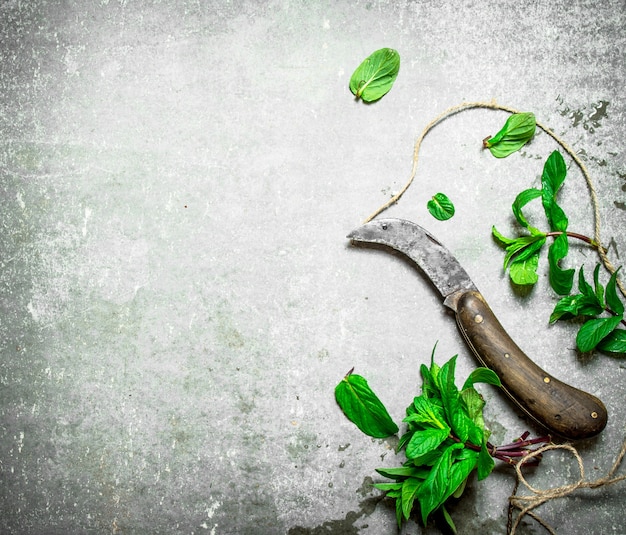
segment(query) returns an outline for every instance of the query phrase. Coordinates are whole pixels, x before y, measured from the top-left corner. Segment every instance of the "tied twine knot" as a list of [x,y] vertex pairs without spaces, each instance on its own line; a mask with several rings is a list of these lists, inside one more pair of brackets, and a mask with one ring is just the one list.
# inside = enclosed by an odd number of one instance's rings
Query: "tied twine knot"
[[[585,472],[582,458],[576,449],[571,444],[550,444],[533,451],[519,461],[515,466],[517,481],[513,493],[509,498],[509,519],[507,529],[507,535],[515,535],[516,530],[524,516],[528,515],[538,522],[552,535],[556,535],[554,529],[532,510],[551,500],[567,496],[577,490],[586,488],[593,489],[610,485],[626,479],[626,475],[614,476],[626,452],[626,438],[612,467],[605,476],[594,481],[585,481]],[[570,452],[577,461],[580,477],[575,483],[548,489],[538,489],[529,484],[521,470],[524,464],[533,458],[551,450],[564,450]],[[519,496],[516,493],[521,482],[532,494]],[[520,509],[514,523],[512,522],[513,508]]]

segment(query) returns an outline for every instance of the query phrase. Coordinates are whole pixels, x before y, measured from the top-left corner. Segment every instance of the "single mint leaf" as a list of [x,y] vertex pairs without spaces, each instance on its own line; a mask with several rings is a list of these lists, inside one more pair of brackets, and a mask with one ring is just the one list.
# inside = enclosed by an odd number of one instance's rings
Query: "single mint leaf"
[[417,477],[422,479],[426,478],[428,474],[428,470],[423,468],[417,467],[410,465],[405,466],[392,468],[381,468],[375,469],[379,474],[390,479],[403,479],[409,477]]
[[463,443],[454,443],[447,448],[442,454],[432,468],[428,478],[424,481],[419,490],[418,496],[423,524],[426,525],[427,521],[429,515],[445,502],[454,490],[449,491],[450,472],[452,464],[452,455],[453,451],[464,447]]
[[400,66],[400,56],[396,50],[389,48],[383,48],[374,52],[359,65],[352,75],[349,84],[350,89],[357,99],[361,98],[364,102],[372,102],[379,99],[389,92],[397,77]]
[[431,428],[415,432],[406,447],[406,455],[408,459],[414,459],[436,449],[441,443],[449,437],[450,433],[450,429],[447,425],[444,429],[435,428]]
[[486,441],[490,435],[490,431],[486,429],[483,414],[483,409],[485,405],[485,402],[482,396],[472,387],[470,387],[461,391],[461,396],[466,407],[469,416],[474,424],[470,432],[469,440],[472,444],[479,445]]
[[[453,521],[453,520],[444,505],[441,506],[441,511],[443,515],[443,517],[451,532],[455,535],[458,533],[456,526]],[[456,496],[454,497],[460,497],[460,493],[459,496],[454,495]]]
[[447,493],[450,496],[455,494],[459,488],[463,488],[468,477],[477,465],[478,452],[467,449],[463,450],[456,450],[470,453],[465,458],[456,460],[451,464],[449,483]]
[[623,316],[624,314],[624,305],[618,296],[616,288],[618,272],[622,268],[620,267],[612,274],[610,279],[606,287],[606,303],[609,309],[618,315]]
[[544,204],[548,204],[555,199],[557,193],[566,178],[567,169],[563,157],[559,151],[555,149],[545,162],[541,179]]
[[613,317],[594,319],[588,321],[582,325],[577,335],[576,340],[577,346],[581,352],[587,352],[592,350],[620,324],[622,318],[618,316]]
[[447,220],[454,216],[455,212],[455,207],[448,197],[442,193],[436,193],[427,204],[427,208],[431,215],[437,219],[443,221]]
[[403,517],[408,521],[415,500],[420,489],[423,483],[423,480],[410,477],[403,482],[401,494]]
[[521,149],[534,135],[536,127],[536,119],[533,113],[528,113],[512,114],[498,133],[492,137],[485,140],[484,143],[485,148],[488,148],[493,156],[499,158],[503,158]]
[[386,492],[393,491],[401,490],[402,486],[402,482],[396,482],[394,483],[375,483],[372,485],[373,487]]
[[466,380],[462,388],[464,390],[471,387],[475,384],[480,383],[490,384],[498,387],[502,387],[501,382],[497,374],[492,370],[488,368],[483,367],[479,367],[472,371]]
[[549,280],[552,288],[558,295],[568,295],[572,289],[575,272],[574,268],[565,270],[560,267],[559,262],[567,255],[569,246],[566,234],[560,234],[549,247],[548,256],[550,270],[549,271]]
[[495,465],[494,459],[489,452],[485,440],[481,447],[477,462],[477,477],[479,481],[484,479],[490,474],[493,469]]
[[556,305],[550,317],[550,323],[563,319],[569,319],[576,316],[596,316],[602,313],[605,309],[598,303],[597,298],[590,299],[588,296],[581,294],[571,296],[567,296],[560,299]]
[[522,261],[516,261],[511,264],[509,268],[509,274],[513,283],[519,286],[534,285],[538,280],[537,270],[539,263],[539,250],[531,256]]
[[492,234],[495,239],[503,245],[506,246],[513,244],[516,240],[513,238],[508,238],[501,234],[495,227],[496,226],[492,226]]
[[366,435],[376,438],[385,438],[398,432],[398,427],[392,420],[385,407],[362,376],[350,373],[337,385],[335,392],[336,401],[347,417]]
[[530,188],[519,193],[514,201],[512,205],[512,210],[515,217],[519,224],[526,228],[529,228],[529,224],[522,212],[522,208],[529,202],[537,198],[542,196],[542,191],[538,189],[534,188]]
[[456,437],[463,442],[467,441],[474,426],[474,424],[464,410],[461,400],[459,391],[455,384],[455,375],[456,355],[445,364],[442,367],[439,374],[439,380],[442,396],[442,401],[448,423]]
[[603,307],[605,302],[604,288],[602,284],[601,284],[599,280],[600,265],[599,262],[594,270],[594,285],[595,293],[599,302]]
[[622,329],[615,329],[600,342],[597,347],[600,350],[613,353],[626,353],[626,330]]
[[407,408],[407,416],[403,421],[408,423],[409,422],[422,423],[440,429],[444,429],[448,427],[445,423],[445,416],[442,412],[440,405],[438,405],[432,400],[428,398],[424,395],[414,398],[412,405]]
[[584,268],[582,265],[579,271],[578,286],[579,292],[584,295],[591,300],[597,301],[599,305],[603,307],[603,303],[600,301],[598,301],[597,294],[591,286],[586,281],[584,274]]

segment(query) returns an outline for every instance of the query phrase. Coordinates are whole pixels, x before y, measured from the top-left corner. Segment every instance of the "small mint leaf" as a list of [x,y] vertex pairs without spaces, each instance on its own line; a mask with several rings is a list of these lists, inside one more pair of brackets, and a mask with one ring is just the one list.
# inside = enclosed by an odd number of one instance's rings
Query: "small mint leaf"
[[362,376],[350,373],[337,385],[335,392],[336,401],[348,419],[354,423],[364,434],[375,438],[386,438],[398,432],[398,427],[392,420],[385,407]]
[[592,350],[620,324],[622,317],[609,317],[589,320],[581,326],[576,339],[577,346],[581,352],[587,352]]
[[534,135],[536,127],[536,119],[533,113],[529,112],[525,113],[512,114],[507,120],[501,130],[492,137],[486,139],[483,143],[485,147],[489,149],[492,155],[497,158],[504,158],[522,148]]
[[453,217],[455,213],[455,207],[448,197],[442,193],[436,193],[427,204],[427,208],[430,214],[437,219],[443,221],[447,220]]
[[599,350],[614,353],[626,353],[626,330],[622,329],[615,329],[600,342],[597,347]]

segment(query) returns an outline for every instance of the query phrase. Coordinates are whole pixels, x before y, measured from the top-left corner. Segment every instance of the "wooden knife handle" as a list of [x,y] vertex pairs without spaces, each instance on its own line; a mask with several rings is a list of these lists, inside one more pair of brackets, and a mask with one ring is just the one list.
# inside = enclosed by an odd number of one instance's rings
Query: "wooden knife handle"
[[551,432],[571,440],[589,438],[601,432],[607,423],[607,412],[603,403],[592,395],[561,382],[544,371],[525,355],[506,332],[480,293],[476,291],[467,291],[458,298],[456,309],[456,319],[461,332],[475,355],[482,365],[491,369],[499,376],[505,392],[519,408]]

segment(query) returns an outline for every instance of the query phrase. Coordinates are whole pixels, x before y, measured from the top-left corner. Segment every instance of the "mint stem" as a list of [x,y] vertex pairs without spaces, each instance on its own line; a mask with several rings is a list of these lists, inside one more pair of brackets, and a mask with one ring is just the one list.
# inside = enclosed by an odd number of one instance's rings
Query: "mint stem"
[[563,234],[565,234],[569,237],[577,239],[585,242],[595,248],[599,248],[600,246],[595,240],[585,235],[573,232],[567,231],[566,232],[560,231],[554,231],[546,233],[546,237],[557,237]]
[[[487,441],[487,448],[491,456],[508,464],[516,464],[520,459],[526,457],[534,450],[528,446],[541,445],[545,445],[551,442],[551,438],[549,435],[530,439],[526,438],[531,434],[527,431],[520,437],[509,444],[499,446],[495,446]],[[481,451],[481,447],[469,442],[465,442],[465,447],[474,451]],[[533,461],[526,464],[538,464],[541,459],[539,454]],[[449,437],[456,442],[462,442],[459,438],[450,433]]]

